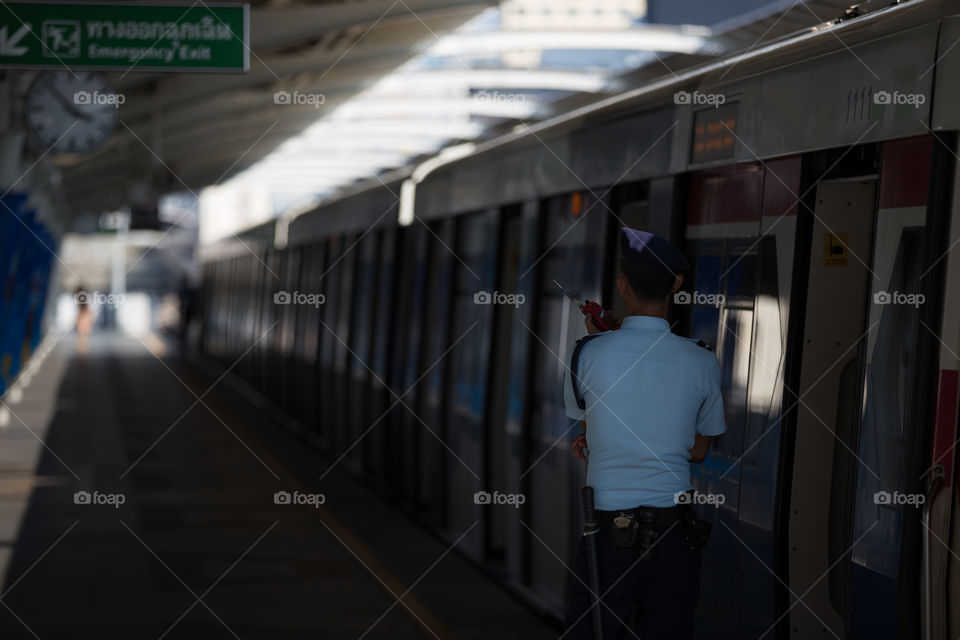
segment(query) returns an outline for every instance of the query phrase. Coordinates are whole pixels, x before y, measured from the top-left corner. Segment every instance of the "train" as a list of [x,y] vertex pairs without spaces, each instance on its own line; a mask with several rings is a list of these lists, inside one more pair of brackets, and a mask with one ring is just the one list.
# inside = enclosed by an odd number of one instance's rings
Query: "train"
[[713,528],[704,556],[697,631],[702,638],[960,638],[960,497],[956,482],[960,331],[960,197],[957,178],[960,96],[960,2],[914,0],[812,28],[694,67],[478,143],[461,145],[419,165],[363,182],[308,211],[271,221],[203,250],[201,351],[261,394],[305,439],[438,535],[542,614],[559,620],[581,525],[579,499],[585,469],[568,448],[578,428],[563,412],[564,362],[576,339],[585,333],[582,317],[552,281],[621,315],[616,288],[618,231],[624,225],[666,236],[683,249],[693,268],[670,308],[674,332],[710,343],[722,365],[727,430],[702,464],[691,465],[695,490],[724,498],[695,506]]

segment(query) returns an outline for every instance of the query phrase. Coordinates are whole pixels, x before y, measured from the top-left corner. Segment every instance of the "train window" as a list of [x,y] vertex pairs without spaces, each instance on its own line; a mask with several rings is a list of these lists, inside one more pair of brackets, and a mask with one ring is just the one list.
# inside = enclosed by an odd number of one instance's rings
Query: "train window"
[[717,336],[720,312],[719,308],[704,307],[700,308],[694,308],[691,313],[690,333],[689,337],[703,341],[707,344],[713,346],[717,345]]
[[722,381],[728,430],[726,434],[717,438],[714,449],[735,458],[741,454],[748,412],[748,388],[754,319],[754,302],[757,261],[751,244],[741,240],[700,240],[694,247],[694,275],[692,285],[685,286],[686,304],[691,305],[690,320],[690,336],[714,346],[723,369]]
[[[721,292],[721,280],[723,273],[723,255],[719,254],[701,254],[696,257],[695,262],[694,288],[697,293],[706,295],[717,294]],[[692,301],[696,304],[696,299]]]
[[725,293],[727,298],[753,298],[755,291],[756,256],[748,253],[748,254],[730,256],[729,263],[727,269]]
[[[744,464],[755,467],[762,465],[770,467],[777,438],[765,435],[770,425],[777,425],[781,415],[779,403],[776,398],[783,373],[781,365],[783,354],[783,321],[779,289],[776,238],[764,237],[758,244],[755,314],[755,330],[751,347],[753,354],[753,367],[757,374],[751,379],[749,395],[750,412],[744,442],[745,451]],[[760,460],[765,456],[769,459],[765,461]]]
[[[867,384],[867,401],[863,421],[861,450],[866,463],[877,472],[880,490],[891,492],[902,489],[906,480],[903,476],[906,466],[903,462],[903,444],[907,421],[912,414],[909,404],[911,384],[916,367],[916,340],[919,324],[919,305],[899,304],[886,304],[883,309],[874,344]],[[917,294],[921,275],[923,251],[923,228],[908,228],[903,231],[887,290],[906,296]]]
[[723,333],[719,336],[721,344],[719,350],[722,368],[722,382],[727,430],[725,434],[716,438],[713,446],[717,451],[738,457],[742,450],[742,441],[747,413],[747,391],[750,363],[751,334],[753,327],[753,310],[733,309],[725,309],[723,316]]
[[604,307],[609,309],[618,317],[624,317],[628,312],[626,305],[619,293],[617,287],[617,282],[620,272],[618,263],[619,253],[617,249],[619,242],[620,227],[624,226],[639,229],[649,229],[649,204],[647,198],[647,181],[641,181],[620,185],[614,189],[613,201],[615,205],[615,224],[611,224],[609,231],[610,245],[613,249],[614,256],[607,256],[608,262],[611,266],[603,299]]

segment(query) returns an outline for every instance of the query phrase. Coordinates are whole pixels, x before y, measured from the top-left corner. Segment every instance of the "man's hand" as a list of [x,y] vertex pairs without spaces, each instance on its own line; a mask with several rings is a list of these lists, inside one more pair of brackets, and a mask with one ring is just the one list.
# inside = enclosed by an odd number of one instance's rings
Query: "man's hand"
[[571,444],[571,448],[576,458],[584,462],[588,460],[585,452],[588,448],[585,433],[580,433]]
[[[611,312],[607,311],[604,315],[603,320],[612,329],[619,329],[622,321]],[[597,327],[593,321],[592,316],[585,314],[585,325],[589,334],[593,334],[601,332],[603,331]]]
[[702,463],[708,454],[713,438],[712,436],[704,436],[699,434],[695,434],[695,445],[689,452],[689,461],[693,463]]

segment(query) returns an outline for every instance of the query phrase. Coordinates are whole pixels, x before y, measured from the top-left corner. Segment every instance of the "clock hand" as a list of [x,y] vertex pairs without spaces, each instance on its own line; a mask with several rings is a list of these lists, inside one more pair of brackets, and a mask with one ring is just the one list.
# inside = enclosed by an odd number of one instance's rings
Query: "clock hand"
[[88,121],[92,119],[91,115],[77,108],[76,105],[70,103],[54,86],[49,87],[50,92],[61,105],[65,109],[74,116]]

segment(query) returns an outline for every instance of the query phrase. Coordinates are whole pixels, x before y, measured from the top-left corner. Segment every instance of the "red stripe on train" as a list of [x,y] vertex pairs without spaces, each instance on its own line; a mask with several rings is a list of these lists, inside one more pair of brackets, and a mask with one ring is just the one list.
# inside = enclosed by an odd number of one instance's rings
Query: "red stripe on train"
[[785,215],[796,215],[798,208],[798,198],[800,194],[802,156],[793,156],[770,161],[766,163],[767,168],[764,187],[762,215],[778,218]]
[[930,134],[918,137],[896,140],[884,143],[880,176],[879,209],[919,206],[926,206],[929,187],[933,138]]
[[689,205],[687,222],[691,225],[746,222],[759,222],[761,216],[771,216],[796,215],[800,181],[801,156],[795,156],[767,162],[765,166],[756,164],[741,164],[702,171],[691,175]]
[[743,164],[718,168],[697,173],[691,176],[688,216],[688,224],[695,225],[737,222],[750,222],[759,221],[761,197],[763,185],[763,168],[759,165]]

